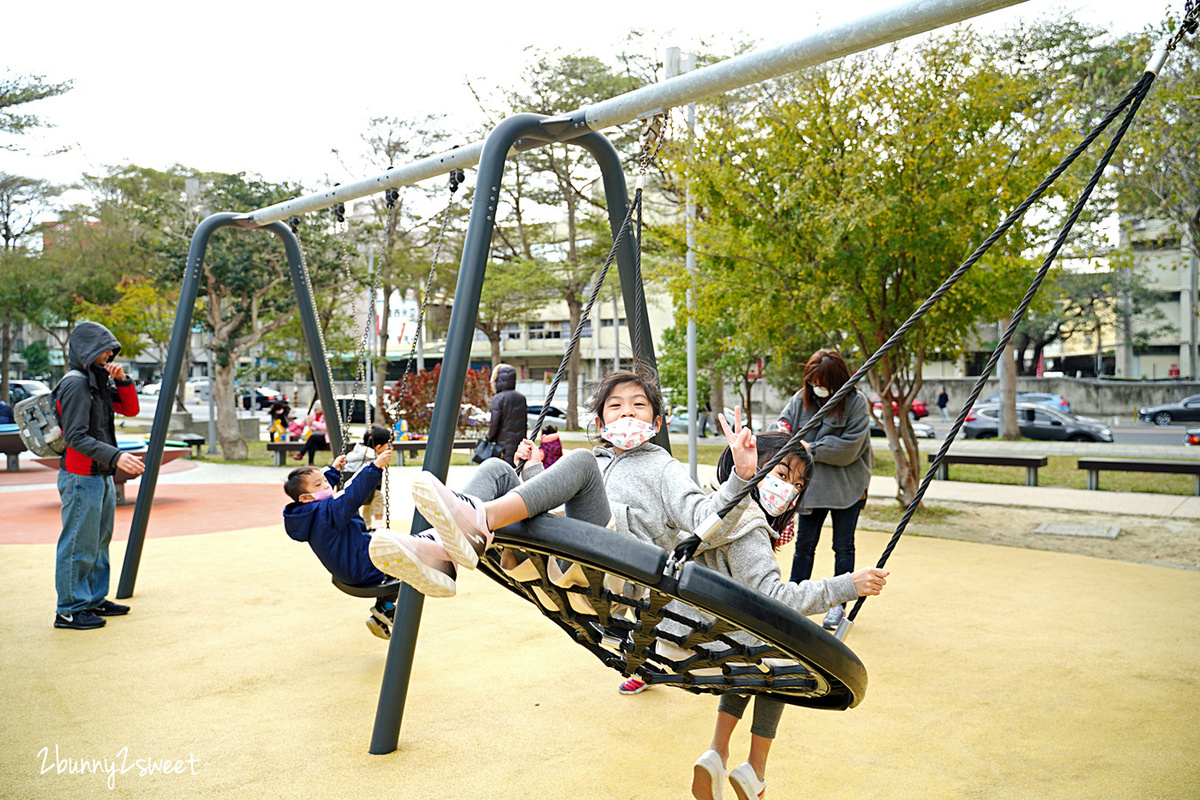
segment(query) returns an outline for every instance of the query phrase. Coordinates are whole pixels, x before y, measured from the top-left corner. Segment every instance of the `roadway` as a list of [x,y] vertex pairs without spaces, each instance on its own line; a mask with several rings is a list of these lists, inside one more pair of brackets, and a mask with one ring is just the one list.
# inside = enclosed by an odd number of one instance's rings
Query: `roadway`
[[[1185,432],[1188,428],[1200,427],[1200,422],[1182,423],[1161,427],[1146,423],[1125,422],[1109,426],[1112,431],[1115,444],[1177,446],[1182,449]],[[921,420],[933,426],[939,439],[943,439],[950,430],[951,424],[935,421],[930,417]]]

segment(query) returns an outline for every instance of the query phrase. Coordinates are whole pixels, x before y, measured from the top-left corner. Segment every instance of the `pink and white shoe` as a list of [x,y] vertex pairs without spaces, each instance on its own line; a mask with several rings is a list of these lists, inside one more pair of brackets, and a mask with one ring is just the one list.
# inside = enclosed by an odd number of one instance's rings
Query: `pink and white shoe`
[[451,491],[433,474],[422,470],[414,479],[412,493],[416,505],[421,514],[438,532],[447,553],[456,564],[472,569],[476,569],[479,558],[492,541],[494,535],[488,529],[483,500]]
[[457,594],[452,562],[439,557],[446,552],[431,532],[413,535],[399,534],[387,529],[377,529],[372,533],[369,548],[370,559],[380,571],[397,578],[411,586],[423,595],[436,598],[451,597]]

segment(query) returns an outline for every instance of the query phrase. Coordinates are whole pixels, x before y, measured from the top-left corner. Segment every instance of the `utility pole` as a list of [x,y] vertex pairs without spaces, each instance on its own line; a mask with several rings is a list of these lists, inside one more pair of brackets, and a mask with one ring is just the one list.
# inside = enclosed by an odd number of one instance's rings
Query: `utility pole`
[[[686,303],[688,318],[686,331],[687,367],[687,408],[689,453],[688,460],[690,477],[698,483],[698,429],[697,362],[697,335],[695,319],[695,304],[692,287],[696,279],[695,238],[695,202],[689,177],[686,188],[686,208],[685,217],[687,250],[686,257],[686,267],[689,278],[689,286],[686,293]],[[671,47],[666,50],[665,60],[665,77],[669,79],[694,70],[697,56],[692,52],[681,56],[679,47]],[[687,104],[687,113],[690,157],[694,141],[695,113],[695,102]]]

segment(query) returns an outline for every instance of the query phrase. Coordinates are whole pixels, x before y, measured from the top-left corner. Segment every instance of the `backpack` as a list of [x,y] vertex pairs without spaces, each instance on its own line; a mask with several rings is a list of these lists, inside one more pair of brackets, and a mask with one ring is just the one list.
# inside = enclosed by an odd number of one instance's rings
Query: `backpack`
[[[66,444],[57,407],[57,396],[58,386],[54,391],[27,398],[19,402],[13,407],[14,419],[18,427],[18,434],[29,451],[40,457],[52,457],[62,455],[66,449]],[[86,378],[86,373],[71,368],[64,376],[64,380],[73,374]]]

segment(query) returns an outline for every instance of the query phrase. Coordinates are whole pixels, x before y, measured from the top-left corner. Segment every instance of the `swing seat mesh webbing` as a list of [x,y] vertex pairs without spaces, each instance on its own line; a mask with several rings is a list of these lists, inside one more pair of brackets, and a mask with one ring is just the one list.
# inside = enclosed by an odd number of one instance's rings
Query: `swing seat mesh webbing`
[[866,692],[866,668],[848,647],[810,620],[769,597],[694,562],[668,566],[668,554],[660,548],[613,531],[573,519],[541,516],[496,531],[494,545],[480,562],[480,568],[494,580],[531,603],[607,666],[652,685],[674,686],[694,693],[766,695],[793,705],[840,710],[858,705]]

